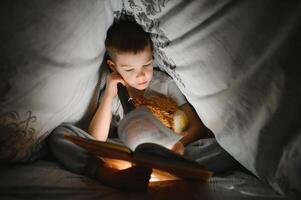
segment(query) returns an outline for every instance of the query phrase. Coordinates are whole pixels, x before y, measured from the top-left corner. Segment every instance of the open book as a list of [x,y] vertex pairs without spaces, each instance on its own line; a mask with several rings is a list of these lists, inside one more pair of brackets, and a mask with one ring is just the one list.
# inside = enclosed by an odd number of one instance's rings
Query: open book
[[165,147],[170,148],[183,137],[175,133],[164,125],[145,107],[141,106],[125,115],[123,119],[120,122],[118,128],[118,135],[123,144],[128,147],[132,150],[135,150],[137,146],[143,143],[154,143]]
[[129,112],[122,120],[118,128],[118,134],[122,143],[113,142],[105,142],[66,134],[65,137],[69,140],[85,149],[89,152],[98,156],[105,158],[115,159],[127,161],[133,164],[137,164],[170,173],[180,178],[189,179],[207,180],[213,173],[205,169],[205,167],[200,165],[196,162],[188,159],[168,149],[180,139],[181,137],[166,127],[155,117],[152,114],[147,108],[142,107]]

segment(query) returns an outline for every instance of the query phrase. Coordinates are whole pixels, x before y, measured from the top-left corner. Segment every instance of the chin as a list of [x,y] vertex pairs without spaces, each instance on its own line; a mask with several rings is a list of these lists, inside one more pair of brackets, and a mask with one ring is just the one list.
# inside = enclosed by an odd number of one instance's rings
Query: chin
[[144,90],[148,87],[146,86],[139,86],[135,87],[137,90]]

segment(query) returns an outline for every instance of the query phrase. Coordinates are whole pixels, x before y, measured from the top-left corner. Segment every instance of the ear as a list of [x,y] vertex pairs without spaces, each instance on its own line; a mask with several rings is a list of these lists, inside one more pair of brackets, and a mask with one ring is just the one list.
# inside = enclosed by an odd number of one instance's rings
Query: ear
[[107,62],[107,64],[112,71],[115,72],[116,72],[116,66],[114,62],[112,60],[108,59]]

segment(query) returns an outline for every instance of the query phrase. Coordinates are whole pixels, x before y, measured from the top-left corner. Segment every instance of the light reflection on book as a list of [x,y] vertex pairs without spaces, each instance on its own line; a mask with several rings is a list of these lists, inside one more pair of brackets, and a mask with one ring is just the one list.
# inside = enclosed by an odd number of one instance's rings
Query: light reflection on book
[[[174,175],[167,172],[156,169],[153,169],[152,172],[151,177],[149,182],[167,181],[174,180],[179,180],[180,178]],[[110,167],[120,170],[123,170],[128,168],[132,166],[132,163],[131,163],[127,161],[115,159],[103,158]]]

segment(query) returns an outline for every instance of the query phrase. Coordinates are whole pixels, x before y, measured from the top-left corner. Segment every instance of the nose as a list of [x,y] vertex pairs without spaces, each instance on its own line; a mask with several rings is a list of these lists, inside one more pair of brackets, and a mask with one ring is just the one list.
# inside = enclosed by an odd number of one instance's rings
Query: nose
[[142,77],[146,76],[145,75],[145,72],[142,68],[137,75],[137,78]]

